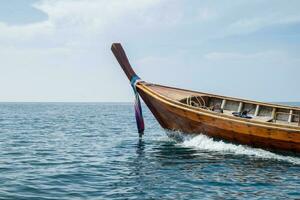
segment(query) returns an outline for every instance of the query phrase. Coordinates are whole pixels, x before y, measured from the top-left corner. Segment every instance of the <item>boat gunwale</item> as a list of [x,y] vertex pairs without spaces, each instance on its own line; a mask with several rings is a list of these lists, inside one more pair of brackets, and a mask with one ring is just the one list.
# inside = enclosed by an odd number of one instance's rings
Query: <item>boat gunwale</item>
[[203,92],[196,91],[185,89],[178,88],[169,86],[165,86],[163,85],[144,82],[146,85],[162,87],[171,89],[194,93],[205,95],[212,97],[214,97],[229,100],[237,101],[245,103],[254,104],[262,106],[268,106],[274,108],[279,108],[293,110],[300,111],[300,107],[296,106],[282,105],[283,104],[273,103],[263,102],[259,101],[251,100],[240,98],[233,97],[227,96],[219,95]]
[[[212,117],[217,118],[228,121],[233,121],[237,123],[249,124],[260,127],[265,128],[270,128],[279,130],[300,132],[300,126],[289,125],[283,124],[276,124],[268,122],[264,122],[253,119],[238,118],[233,116],[226,115],[208,110],[200,108],[196,108],[192,107],[180,102],[173,99],[160,94],[149,87],[150,86],[157,86],[162,87],[179,90],[196,93],[200,94],[209,95],[213,97],[217,97],[226,99],[227,100],[238,100],[242,101],[246,103],[251,103],[258,104],[264,106],[269,106],[279,108],[288,108],[290,109],[295,107],[289,106],[280,106],[280,105],[258,102],[254,101],[228,97],[224,96],[215,95],[211,94],[198,92],[189,90],[170,87],[146,82],[140,82],[136,85],[139,89],[143,88],[145,92],[146,92],[150,95],[156,97],[158,100],[163,101],[168,104],[172,106],[178,107],[180,109],[184,109],[192,112],[197,114],[201,114]],[[299,108],[295,110],[300,110]]]

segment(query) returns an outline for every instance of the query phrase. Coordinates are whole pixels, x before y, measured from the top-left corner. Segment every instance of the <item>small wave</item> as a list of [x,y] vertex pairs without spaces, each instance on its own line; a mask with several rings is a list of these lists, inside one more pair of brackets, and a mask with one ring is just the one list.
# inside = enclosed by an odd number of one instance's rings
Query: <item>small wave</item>
[[185,135],[181,133],[177,132],[170,133],[169,131],[168,136],[180,142],[179,145],[190,148],[195,148],[195,149],[208,151],[228,153],[233,154],[240,155],[244,155],[257,158],[264,159],[271,159],[275,160],[288,162],[293,164],[300,165],[300,158],[295,157],[291,156],[287,156],[281,155],[257,148],[253,148],[243,145],[238,145],[221,141],[217,141],[207,136],[202,134],[198,135]]

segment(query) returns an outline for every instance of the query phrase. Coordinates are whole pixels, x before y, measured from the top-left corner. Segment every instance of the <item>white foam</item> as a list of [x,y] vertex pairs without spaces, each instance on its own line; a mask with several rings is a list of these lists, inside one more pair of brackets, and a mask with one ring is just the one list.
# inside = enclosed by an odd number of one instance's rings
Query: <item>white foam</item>
[[[227,153],[239,155],[244,155],[258,158],[263,159],[270,159],[289,162],[298,165],[300,165],[300,158],[298,157],[287,156],[281,155],[264,150],[256,148],[252,148],[247,146],[241,145],[237,145],[229,143],[226,143],[222,141],[217,141],[213,140],[213,139],[201,134],[196,136],[184,136],[180,134],[182,138],[182,142],[178,144],[187,147],[202,150]],[[175,136],[178,137],[178,131]]]

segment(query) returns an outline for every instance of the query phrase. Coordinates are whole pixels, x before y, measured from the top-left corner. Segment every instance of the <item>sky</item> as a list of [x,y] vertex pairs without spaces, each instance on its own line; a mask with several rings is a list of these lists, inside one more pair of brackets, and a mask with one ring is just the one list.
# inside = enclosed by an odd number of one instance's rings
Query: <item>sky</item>
[[0,1],[0,102],[125,102],[132,101],[134,97],[128,81],[110,50],[112,42],[120,42],[125,49],[132,65],[139,76],[145,81],[182,88],[224,95],[269,102],[300,101],[300,1],[296,0],[240,0],[224,1],[204,0],[200,1],[190,0],[32,0],[23,1],[12,0],[8,1]]

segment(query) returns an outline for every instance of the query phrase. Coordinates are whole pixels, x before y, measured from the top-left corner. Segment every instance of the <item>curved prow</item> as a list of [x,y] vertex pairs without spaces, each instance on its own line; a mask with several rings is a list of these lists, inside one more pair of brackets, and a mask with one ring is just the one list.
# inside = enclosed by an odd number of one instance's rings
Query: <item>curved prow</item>
[[144,121],[142,113],[142,109],[139,97],[138,91],[136,87],[137,83],[141,80],[140,79],[136,74],[132,68],[129,62],[125,52],[121,44],[119,43],[113,43],[111,49],[113,53],[118,61],[129,80],[134,91],[135,95],[135,104],[134,106],[135,110],[135,114],[138,132],[140,137],[143,135],[144,129]]
[[130,81],[131,81],[133,77],[137,76],[135,72],[134,71],[131,66],[124,50],[121,44],[119,43],[113,43],[111,47],[111,49],[112,51],[119,63],[129,80]]

